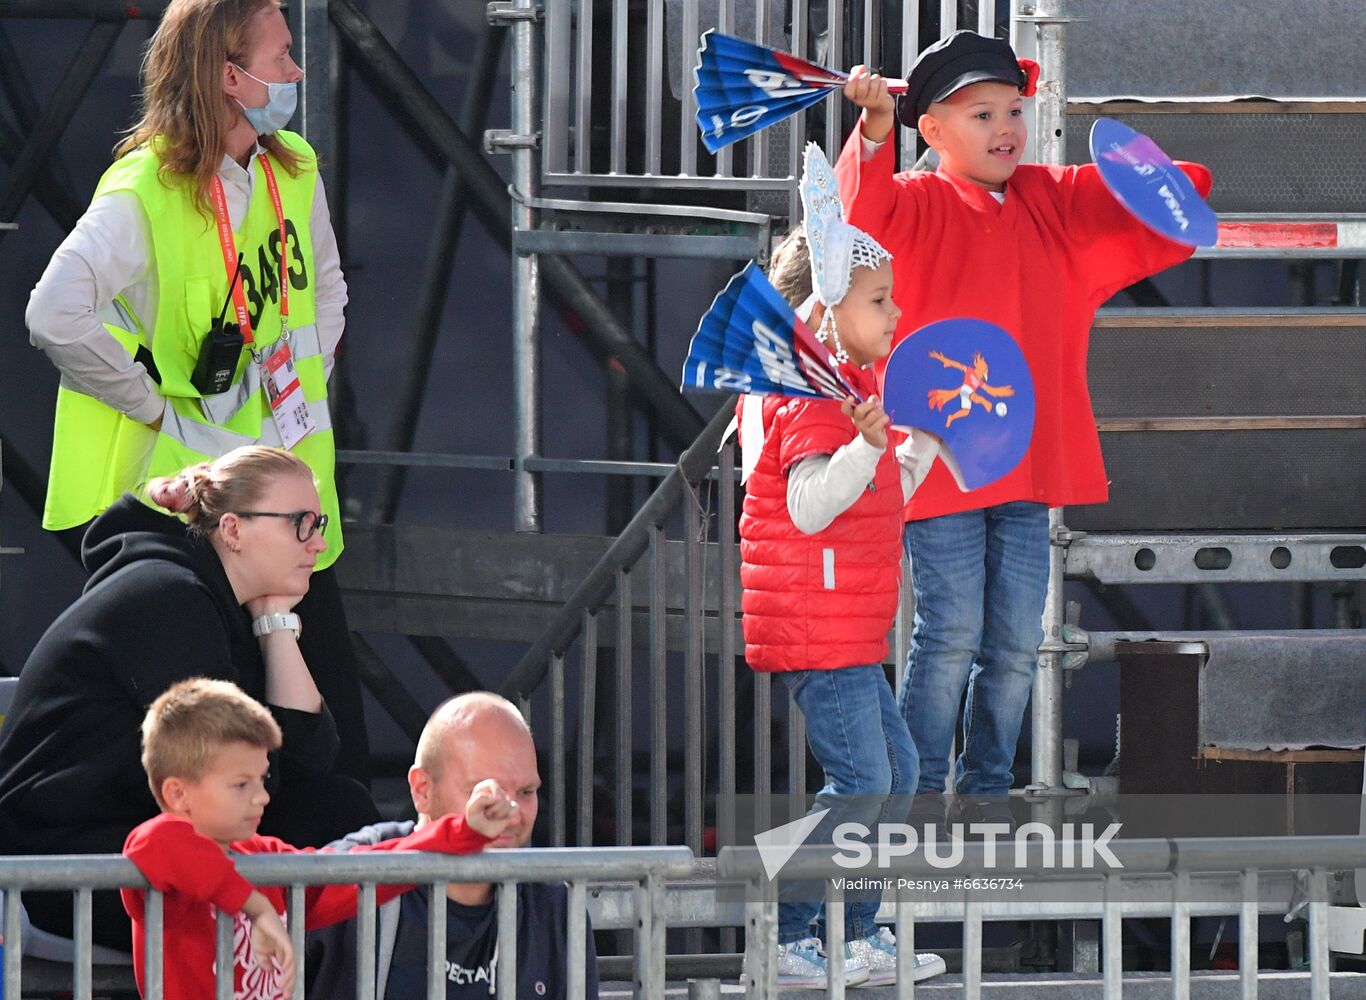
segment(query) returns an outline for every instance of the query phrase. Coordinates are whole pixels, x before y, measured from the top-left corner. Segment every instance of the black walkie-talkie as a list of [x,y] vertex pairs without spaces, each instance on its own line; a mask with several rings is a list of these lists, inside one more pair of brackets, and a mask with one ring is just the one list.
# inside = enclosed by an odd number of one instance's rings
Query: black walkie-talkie
[[191,382],[194,388],[204,395],[212,395],[224,392],[231,385],[245,341],[239,324],[225,321],[232,298],[233,290],[240,276],[244,255],[239,253],[236,268],[229,285],[228,296],[220,316],[212,321],[210,332],[203,341]]

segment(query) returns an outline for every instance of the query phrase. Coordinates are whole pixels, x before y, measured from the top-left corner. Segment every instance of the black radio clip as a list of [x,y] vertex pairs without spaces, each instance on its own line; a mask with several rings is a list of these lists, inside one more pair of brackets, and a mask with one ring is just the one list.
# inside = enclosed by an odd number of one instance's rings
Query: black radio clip
[[220,316],[212,321],[210,331],[203,341],[191,380],[192,386],[203,395],[217,395],[231,387],[245,342],[239,323],[227,321],[227,314],[233,291],[240,276],[244,256],[239,253],[236,269],[229,284],[229,291]]

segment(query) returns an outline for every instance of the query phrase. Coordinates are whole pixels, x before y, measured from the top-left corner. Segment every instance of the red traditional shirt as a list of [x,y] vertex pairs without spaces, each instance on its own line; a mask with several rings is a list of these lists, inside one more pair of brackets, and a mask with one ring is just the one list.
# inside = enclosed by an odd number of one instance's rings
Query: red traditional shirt
[[[905,506],[907,521],[1025,500],[1056,506],[1102,502],[1108,499],[1108,486],[1086,380],[1089,334],[1096,309],[1122,288],[1190,257],[1192,249],[1154,234],[1115,200],[1093,166],[1020,165],[1008,182],[1003,204],[980,186],[941,171],[893,173],[893,144],[887,141],[865,162],[861,130],[853,131],[835,167],[848,220],[880,241],[893,255],[894,299],[903,311],[897,342],[931,322],[959,316],[994,322],[1016,338],[1030,366],[1037,402],[1032,446],[1016,469],[992,485],[964,493],[940,460]],[[1181,163],[1202,195],[1209,194],[1210,172],[1199,164]]]

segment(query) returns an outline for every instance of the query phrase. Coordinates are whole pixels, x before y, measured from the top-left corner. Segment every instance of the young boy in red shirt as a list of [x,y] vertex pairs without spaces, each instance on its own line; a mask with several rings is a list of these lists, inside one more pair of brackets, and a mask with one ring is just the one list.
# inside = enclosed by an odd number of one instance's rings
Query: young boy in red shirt
[[[905,547],[911,561],[917,611],[900,706],[920,755],[919,795],[943,794],[961,701],[964,738],[953,790],[964,796],[1003,796],[1010,790],[1016,745],[1036,666],[1049,569],[1048,507],[1104,502],[1109,490],[1086,382],[1088,334],[1097,308],[1118,290],[1190,257],[1192,249],[1156,235],[1125,210],[1104,186],[1095,166],[1020,165],[1026,137],[1021,97],[1032,95],[1038,66],[1018,59],[1007,43],[962,30],[923,51],[912,70],[907,93],[894,104],[883,79],[858,66],[843,90],[863,112],[836,165],[847,218],[892,250],[897,303],[903,309],[897,340],[932,322],[957,316],[994,322],[1015,336],[1030,365],[1037,400],[1032,447],[1015,470],[990,486],[962,493],[939,462],[906,505]],[[895,172],[891,135],[895,119],[916,130],[941,159],[937,172]],[[1203,196],[1210,190],[1210,174],[1200,165],[1180,164]]]
[[[878,397],[871,365],[889,353],[899,311],[893,301],[891,257],[877,242],[842,221],[837,182],[821,150],[810,146],[801,190],[807,219],[774,249],[769,280],[843,363],[839,370],[865,401],[745,396],[740,404],[741,440],[749,473],[740,524],[743,626],[749,667],[781,676],[806,719],[808,742],[827,779],[811,810],[827,812],[805,842],[827,843],[841,822],[860,822],[875,836],[878,823],[900,823],[907,814],[918,771],[917,755],[882,668],[899,599],[901,510],[938,446],[929,435],[893,433]],[[777,975],[779,988],[826,988],[828,978],[823,908],[810,883],[780,884]],[[845,904],[845,975],[847,985],[896,983],[896,954],[894,937],[874,922],[881,894],[850,891]],[[940,956],[915,955],[913,979],[920,980],[945,971]]]
[[[164,894],[163,970],[165,1000],[202,1000],[215,994],[215,918],[218,911],[234,914],[234,996],[246,1000],[284,1000],[293,994],[295,958],[285,925],[286,891],[279,887],[255,888],[237,873],[230,854],[307,853],[277,839],[255,834],[269,794],[265,791],[269,752],[281,746],[280,729],[267,709],[229,682],[198,678],[175,684],[151,704],[143,723],[143,765],[162,813],[130,832],[123,851],[155,888]],[[473,853],[504,830],[517,807],[493,781],[476,785],[463,816],[447,816],[405,837],[354,850],[407,850]],[[304,917],[310,930],[355,916],[358,894],[356,885],[307,886]],[[146,994],[144,891],[124,888],[120,893],[133,925],[134,965],[139,990]],[[378,903],[393,898],[412,886],[379,886]]]

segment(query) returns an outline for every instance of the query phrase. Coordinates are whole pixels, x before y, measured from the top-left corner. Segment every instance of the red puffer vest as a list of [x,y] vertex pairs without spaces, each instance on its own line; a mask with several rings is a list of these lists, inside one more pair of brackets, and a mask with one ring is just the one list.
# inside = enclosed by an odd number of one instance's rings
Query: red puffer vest
[[878,464],[871,487],[825,529],[809,536],[794,526],[786,504],[787,473],[798,461],[814,455],[831,454],[856,436],[854,425],[834,401],[744,396],[742,406],[761,405],[764,433],[762,453],[748,480],[740,523],[743,626],[747,661],[753,670],[764,672],[838,668],[884,662],[888,649],[887,636],[895,617],[899,596],[903,499],[899,470],[893,451],[899,437],[896,433]]

